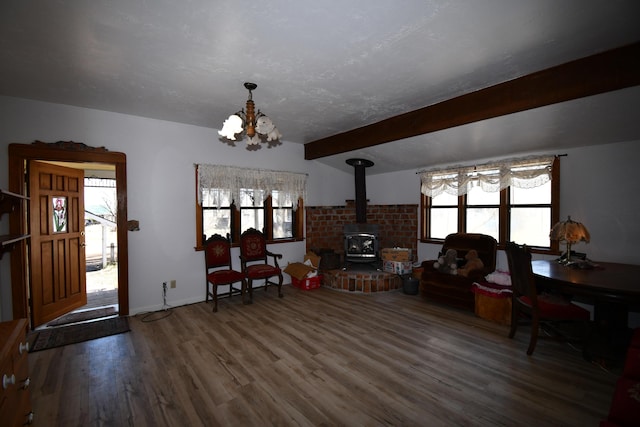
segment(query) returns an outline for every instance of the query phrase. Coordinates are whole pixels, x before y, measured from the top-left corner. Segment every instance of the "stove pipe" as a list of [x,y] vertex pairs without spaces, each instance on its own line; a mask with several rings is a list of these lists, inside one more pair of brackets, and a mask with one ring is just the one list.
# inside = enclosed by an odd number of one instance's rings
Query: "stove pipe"
[[355,159],[353,158],[346,160],[346,163],[354,167],[355,171],[355,196],[356,218],[356,223],[367,223],[366,214],[367,200],[366,191],[365,168],[375,165],[372,161],[364,159]]

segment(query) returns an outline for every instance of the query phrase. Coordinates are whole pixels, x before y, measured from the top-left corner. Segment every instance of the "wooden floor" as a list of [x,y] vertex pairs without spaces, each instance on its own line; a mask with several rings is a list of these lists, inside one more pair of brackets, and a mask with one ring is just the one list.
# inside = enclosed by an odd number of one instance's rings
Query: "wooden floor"
[[427,303],[419,297],[396,292],[367,295],[344,293],[323,288],[306,292],[286,286],[284,299],[277,299],[275,289],[255,291],[253,305],[242,306],[239,296],[219,302],[219,313],[212,313],[212,304],[200,303],[171,309],[172,314],[158,321],[143,322],[141,316],[131,318],[129,333],[29,354],[35,426],[375,426],[382,425],[405,426],[595,426],[606,416],[617,376],[583,360],[579,351],[559,342],[540,341],[532,358],[525,355],[529,330],[521,329],[514,340],[507,339],[507,328],[479,319],[472,314]]

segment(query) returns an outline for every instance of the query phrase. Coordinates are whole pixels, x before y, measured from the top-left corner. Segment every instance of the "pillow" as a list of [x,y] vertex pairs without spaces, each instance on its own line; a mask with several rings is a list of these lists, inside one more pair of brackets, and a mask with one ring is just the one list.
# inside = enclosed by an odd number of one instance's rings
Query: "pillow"
[[511,282],[510,273],[503,271],[497,270],[485,276],[485,278],[488,282],[497,284],[505,286],[511,286]]

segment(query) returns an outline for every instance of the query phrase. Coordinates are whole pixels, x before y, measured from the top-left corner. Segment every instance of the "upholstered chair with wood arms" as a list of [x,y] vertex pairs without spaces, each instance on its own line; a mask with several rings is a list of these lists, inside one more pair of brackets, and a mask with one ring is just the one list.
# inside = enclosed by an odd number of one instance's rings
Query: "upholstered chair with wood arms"
[[[240,239],[240,255],[242,270],[246,277],[250,304],[253,300],[253,280],[265,279],[265,292],[269,285],[278,285],[278,297],[283,298],[282,288],[283,276],[277,260],[283,257],[282,255],[273,253],[267,250],[266,243],[266,239],[263,233],[251,227],[242,233]],[[278,283],[269,280],[269,278],[278,277]],[[274,264],[267,263],[270,258]]]
[[[244,274],[232,268],[231,256],[230,252],[231,244],[228,239],[218,234],[214,234],[204,242],[205,247],[206,287],[206,303],[212,297],[214,304],[213,311],[217,313],[218,307],[218,287],[228,285],[229,289],[227,295],[240,294],[244,304],[247,286]],[[234,287],[234,283],[241,283],[241,288]]]
[[573,303],[561,295],[538,294],[532,269],[531,262],[532,258],[529,249],[526,245],[521,246],[515,243],[511,242],[506,244],[506,250],[513,292],[512,297],[512,309],[511,328],[509,334],[509,339],[514,337],[519,323],[524,319],[530,320],[531,326],[531,335],[526,355],[531,355],[535,348],[538,337],[539,328],[545,324],[551,325],[561,322],[583,322],[583,339],[585,343],[588,335],[590,315],[589,311]]
[[472,272],[466,276],[441,272],[433,265],[437,259],[422,261],[422,267],[423,271],[421,277],[420,292],[426,301],[450,305],[454,307],[473,312],[475,311],[475,295],[473,291],[473,283],[484,281],[485,276],[493,272],[496,266],[497,250],[497,242],[494,237],[478,233],[451,233],[445,239],[441,251],[442,256],[450,249],[455,250],[458,258],[462,261],[468,252],[475,250],[483,263],[483,268]]

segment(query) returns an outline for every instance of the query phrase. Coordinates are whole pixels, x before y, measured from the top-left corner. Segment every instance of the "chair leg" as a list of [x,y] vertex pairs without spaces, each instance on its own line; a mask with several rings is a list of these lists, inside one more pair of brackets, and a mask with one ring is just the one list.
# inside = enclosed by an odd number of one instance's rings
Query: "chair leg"
[[279,274],[278,290],[278,294],[279,298],[282,298],[283,296],[282,290],[283,276],[282,274]]
[[247,284],[247,288],[249,295],[249,304],[252,304],[253,302],[253,287],[252,285],[253,279],[248,279]]
[[209,283],[210,282],[206,281],[205,286],[205,302],[208,303],[209,299]]
[[213,291],[212,296],[214,305],[213,310],[213,312],[217,312],[218,310],[217,288],[217,286],[216,285],[212,285]]
[[584,332],[584,339],[582,349],[582,355],[584,360],[591,362],[593,358],[591,354],[591,344],[593,337],[595,333],[595,326],[589,321],[585,321]]
[[539,320],[537,314],[534,313],[532,316],[531,332],[531,336],[529,346],[527,350],[527,355],[532,355],[533,352],[535,348],[537,341],[539,329]]
[[241,283],[241,290],[242,302],[245,306],[247,303],[246,299],[247,289],[247,284],[246,279],[243,279]]
[[515,335],[518,325],[518,319],[519,321],[520,314],[516,301],[512,301],[512,307],[511,322],[510,331],[508,337],[512,339]]

